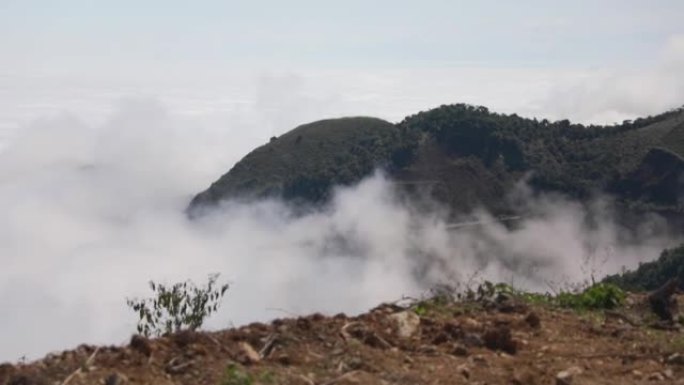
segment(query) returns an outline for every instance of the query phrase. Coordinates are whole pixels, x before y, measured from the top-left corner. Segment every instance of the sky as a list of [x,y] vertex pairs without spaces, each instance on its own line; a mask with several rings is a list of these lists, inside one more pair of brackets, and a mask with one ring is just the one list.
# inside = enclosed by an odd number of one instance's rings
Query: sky
[[42,71],[75,74],[89,66],[131,69],[134,64],[181,66],[249,67],[370,68],[440,67],[468,64],[499,67],[586,67],[629,64],[646,65],[668,38],[680,32],[679,21],[684,5],[677,1],[577,1],[564,3],[543,1],[483,1],[473,2],[430,0],[419,3],[411,1],[264,1],[144,1],[24,1],[2,0],[2,49],[10,60],[4,62],[18,72]]
[[83,343],[125,344],[136,324],[123,299],[146,294],[148,279],[169,282],[191,279],[201,282],[208,273],[219,272],[232,283],[221,311],[207,326],[214,329],[259,320],[314,311],[355,313],[405,294],[419,295],[434,284],[460,282],[472,276],[512,282],[538,290],[551,284],[570,284],[657,257],[659,251],[680,239],[663,231],[659,218],[649,218],[630,242],[613,220],[607,202],[599,201],[588,210],[602,219],[600,229],[585,229],[582,208],[560,197],[529,197],[522,185],[518,192],[537,215],[514,231],[494,224],[472,231],[451,233],[439,213],[418,215],[392,198],[391,186],[380,173],[351,188],[338,190],[330,210],[297,218],[280,202],[230,206],[196,223],[182,214],[188,202],[252,149],[300,124],[324,118],[354,115],[377,116],[397,123],[407,115],[443,104],[462,102],[487,106],[494,111],[546,118],[610,124],[679,107],[684,103],[684,4],[680,1],[470,1],[249,1],[63,1],[0,0],[0,212],[0,309],[0,360],[33,359]]

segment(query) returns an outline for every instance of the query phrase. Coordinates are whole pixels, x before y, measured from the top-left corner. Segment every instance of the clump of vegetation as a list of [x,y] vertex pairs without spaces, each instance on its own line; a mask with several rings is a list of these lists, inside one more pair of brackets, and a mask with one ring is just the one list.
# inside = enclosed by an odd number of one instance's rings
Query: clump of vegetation
[[399,124],[410,129],[426,133],[435,139],[448,153],[458,157],[474,157],[490,168],[502,161],[508,171],[536,171],[529,182],[538,189],[559,191],[577,198],[585,198],[597,189],[606,189],[621,196],[625,180],[638,165],[651,148],[671,145],[662,141],[666,135],[682,136],[673,130],[681,120],[676,119],[684,110],[680,108],[655,116],[608,126],[574,124],[566,120],[554,121],[532,119],[492,112],[485,107],[461,104],[443,106],[407,117]]
[[460,307],[468,304],[483,305],[502,303],[508,300],[516,300],[525,303],[572,309],[580,311],[595,310],[610,310],[622,306],[626,298],[626,293],[616,285],[605,283],[599,283],[592,285],[581,291],[562,291],[556,294],[530,292],[518,289],[506,283],[493,283],[489,281],[485,281],[473,288],[469,287],[461,291],[454,290],[448,293],[442,289],[433,293],[432,297],[414,303],[411,308],[419,316],[445,312],[450,304],[458,303]]
[[149,283],[151,289],[154,293],[153,297],[141,299],[127,299],[126,303],[139,317],[137,328],[138,333],[147,337],[153,335],[158,336],[187,329],[195,330],[201,327],[205,319],[217,310],[229,286],[228,284],[217,285],[218,274],[210,274],[206,285],[199,287],[190,281],[181,282],[169,286],[151,281]]
[[255,376],[253,376],[239,367],[238,365],[232,364],[227,366],[222,379],[219,385],[250,385],[258,383],[261,384],[275,384],[275,378],[273,373],[269,371],[265,371]]
[[559,293],[554,299],[559,306],[579,310],[607,310],[614,309],[622,305],[626,298],[626,293],[616,285],[608,283],[597,283],[578,293],[564,292]]

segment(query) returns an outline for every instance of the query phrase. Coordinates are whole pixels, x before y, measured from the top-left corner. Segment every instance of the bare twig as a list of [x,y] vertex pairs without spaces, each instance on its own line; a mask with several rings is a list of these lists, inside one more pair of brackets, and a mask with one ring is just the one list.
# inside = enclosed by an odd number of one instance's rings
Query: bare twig
[[266,308],[266,310],[275,311],[281,312],[293,317],[296,317],[300,315],[295,313],[294,313],[285,309],[269,307],[270,308]]
[[353,321],[354,322],[349,322],[344,325],[340,330],[340,333],[344,340],[348,340],[352,338],[352,337],[348,331],[347,330],[349,327],[360,324],[359,322]]
[[263,347],[259,350],[259,355],[262,359],[268,357],[271,353],[277,341],[277,334],[273,333],[267,337],[266,342],[265,342]]

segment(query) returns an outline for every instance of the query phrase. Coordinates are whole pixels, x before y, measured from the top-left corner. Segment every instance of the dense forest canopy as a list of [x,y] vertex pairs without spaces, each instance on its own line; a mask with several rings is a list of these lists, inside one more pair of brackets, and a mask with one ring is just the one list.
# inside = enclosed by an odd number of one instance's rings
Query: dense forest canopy
[[684,115],[681,107],[662,114],[608,126],[574,124],[565,119],[554,122],[492,112],[485,107],[454,103],[418,113],[395,124],[372,118],[347,118],[326,120],[303,125],[254,150],[191,203],[191,208],[214,204],[225,199],[254,199],[275,196],[298,202],[325,203],[333,186],[354,184],[377,168],[384,169],[391,178],[406,185],[427,181],[434,184],[434,197],[446,203],[455,211],[462,211],[479,204],[496,211],[501,208],[500,195],[522,177],[527,177],[530,185],[537,190],[559,192],[577,199],[586,199],[599,192],[612,194],[628,206],[678,212],[683,212],[679,190],[684,169]]
[[684,245],[680,245],[679,247],[663,251],[659,258],[655,261],[640,264],[636,270],[610,276],[606,277],[604,281],[616,284],[624,289],[640,291],[643,290],[655,290],[669,280],[673,278],[679,278],[680,287],[684,288],[684,269]]

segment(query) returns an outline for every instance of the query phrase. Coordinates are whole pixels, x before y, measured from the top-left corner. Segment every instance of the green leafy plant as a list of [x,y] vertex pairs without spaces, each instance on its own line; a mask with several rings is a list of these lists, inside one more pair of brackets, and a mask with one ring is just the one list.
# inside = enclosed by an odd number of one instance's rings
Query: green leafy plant
[[228,284],[218,285],[217,281],[219,274],[210,274],[206,285],[198,288],[192,281],[181,282],[168,286],[150,281],[149,284],[154,294],[151,298],[139,299],[127,299],[126,303],[139,317],[137,328],[138,333],[147,336],[154,335],[158,336],[186,329],[195,330],[201,326],[206,318],[217,310],[223,297],[229,286]]
[[591,286],[579,293],[560,292],[555,299],[559,306],[569,308],[580,310],[588,310],[613,309],[621,306],[626,298],[626,293],[616,285],[607,283],[599,283]]

